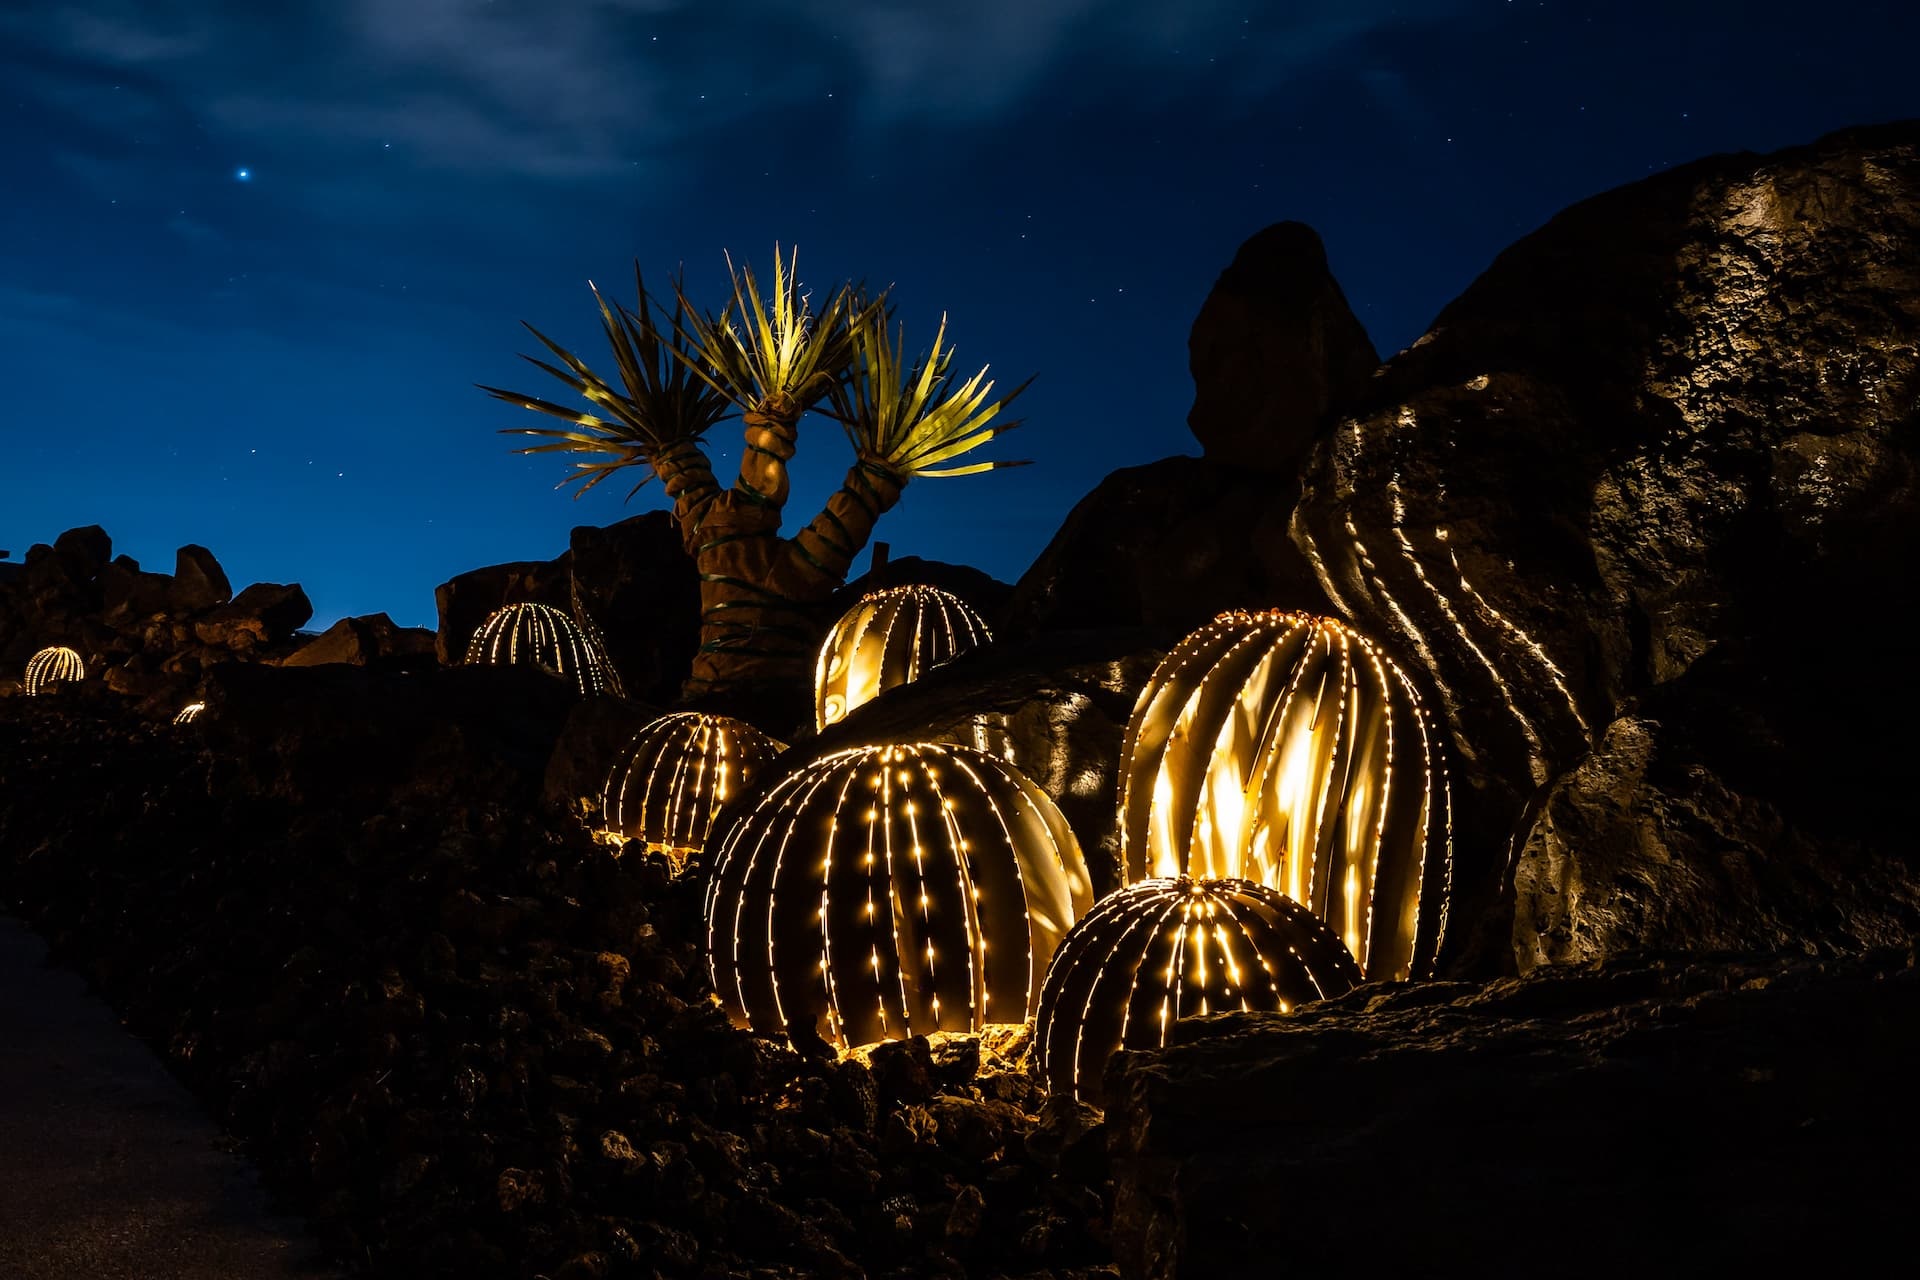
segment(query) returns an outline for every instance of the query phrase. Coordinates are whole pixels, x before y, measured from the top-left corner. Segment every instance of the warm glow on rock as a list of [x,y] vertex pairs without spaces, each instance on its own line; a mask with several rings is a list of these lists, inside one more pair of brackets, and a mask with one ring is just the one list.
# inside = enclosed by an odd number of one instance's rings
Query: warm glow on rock
[[1041,1068],[1050,1088],[1099,1105],[1101,1077],[1108,1059],[1117,1051],[1166,1045],[1172,1024],[1182,1017],[1240,1010],[1290,1010],[1303,1002],[1340,995],[1360,981],[1359,969],[1341,941],[1306,909],[1271,888],[1243,880],[1193,880],[1182,877],[1147,879],[1102,898],[1057,948],[1039,997],[1035,1038]]
[[991,640],[987,624],[967,603],[951,593],[926,585],[904,585],[868,593],[834,625],[816,662],[816,726],[823,729],[887,689],[910,682],[927,671]]
[[1306,613],[1226,613],[1185,639],[1162,663],[1134,706],[1123,749],[1121,842],[1127,879],[1182,875],[1257,880],[1300,902],[1337,932],[1371,979],[1430,975],[1444,934],[1451,879],[1450,802],[1439,734],[1408,677],[1367,639],[1337,621]]
[[46,693],[57,683],[78,682],[85,678],[85,666],[79,654],[70,648],[56,646],[42,649],[30,658],[25,668],[24,691],[30,697]]
[[926,745],[852,748],[814,761],[780,779],[745,813],[715,836],[718,852],[705,903],[714,987],[736,1023],[770,1037],[804,1025],[841,1049],[936,1031],[977,1031],[989,1023],[1018,1023],[1029,1017],[1053,949],[1093,899],[1085,864],[1072,832],[1048,796],[1005,762],[963,745]]
[[639,731],[609,775],[601,798],[606,831],[671,857],[677,867],[704,845],[716,812],[759,774],[784,747],[748,723],[727,717],[693,712],[673,712],[650,722]]
[[467,665],[529,665],[572,682],[583,696],[622,692],[617,675],[597,634],[564,611],[544,604],[524,603],[506,606],[490,615],[473,636],[464,659]]

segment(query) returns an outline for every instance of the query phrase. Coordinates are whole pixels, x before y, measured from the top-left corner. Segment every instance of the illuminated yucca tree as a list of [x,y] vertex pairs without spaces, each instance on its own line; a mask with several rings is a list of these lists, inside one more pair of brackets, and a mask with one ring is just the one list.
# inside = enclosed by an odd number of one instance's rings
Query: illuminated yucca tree
[[79,682],[85,678],[85,665],[79,653],[69,647],[53,646],[41,650],[32,655],[26,666],[24,676],[24,692],[30,696],[45,694],[57,684]]
[[[685,692],[690,697],[793,688],[806,678],[813,655],[813,611],[840,585],[879,517],[894,506],[912,478],[968,475],[1017,463],[955,461],[1018,423],[996,420],[1016,392],[994,400],[986,368],[963,382],[953,377],[944,319],[929,351],[910,364],[902,355],[903,334],[891,338],[888,305],[842,285],[814,313],[796,278],[797,257],[783,261],[776,246],[771,290],[765,296],[751,268],[730,266],[732,297],[718,315],[697,311],[676,281],[671,319],[663,328],[636,270],[637,310],[611,304],[593,289],[619,375],[617,386],[539,332],[531,330],[565,368],[528,358],[590,404],[589,413],[499,388],[482,388],[506,402],[565,421],[567,427],[514,429],[549,440],[521,451],[580,454],[568,479],[584,491],[631,466],[641,468],[634,493],[652,477],[661,481],[700,577],[703,636]],[[780,534],[801,417],[817,407],[840,421],[856,455],[843,483],[814,518],[788,538]],[[737,412],[744,436],[738,475],[722,490],[702,445],[707,431]]]
[[491,614],[475,632],[464,656],[466,665],[528,665],[571,682],[583,696],[622,692],[618,677],[597,634],[563,610],[536,602],[507,605]]
[[703,847],[715,816],[730,798],[740,793],[784,749],[782,744],[745,722],[727,717],[690,712],[674,712],[653,720],[640,729],[609,774],[601,796],[605,831],[666,855],[678,866]]
[[911,682],[923,673],[992,640],[985,621],[961,598],[938,588],[924,585],[901,585],[865,594],[831,629],[815,663],[816,725],[823,730],[886,689]]
[[714,838],[717,850],[705,906],[714,988],[737,1024],[774,1037],[802,1027],[843,1049],[937,1030],[977,1031],[989,1023],[1020,1023],[1030,1015],[1050,956],[1075,919],[1091,905],[1091,886],[1078,844],[1050,798],[1011,766],[966,746],[926,745],[857,747],[821,758],[780,779]]
[[1451,875],[1449,791],[1439,734],[1410,679],[1371,642],[1336,620],[1297,612],[1225,613],[1181,642],[1156,669],[1131,715],[1123,746],[1121,837],[1127,879],[1180,875],[1257,880],[1302,903],[1334,929],[1371,979],[1429,976],[1445,932]]
[[1175,1022],[1182,1017],[1242,1010],[1290,1010],[1300,1003],[1340,995],[1361,981],[1359,969],[1345,946],[1308,910],[1271,888],[1244,880],[1197,880],[1181,877],[1141,880],[1101,899],[1074,927],[1055,952],[1038,1001],[1035,1040],[1043,1073],[1051,1088],[1098,1105],[1104,1064],[1117,1050],[1163,1047]]

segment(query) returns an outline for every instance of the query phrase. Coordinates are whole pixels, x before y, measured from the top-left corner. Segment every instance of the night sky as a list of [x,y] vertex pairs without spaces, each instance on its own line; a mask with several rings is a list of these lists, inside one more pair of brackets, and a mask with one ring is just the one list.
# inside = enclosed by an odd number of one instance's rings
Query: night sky
[[[0,545],[14,554],[75,524],[102,523],[120,550],[164,571],[182,541],[212,546],[234,579],[303,582],[321,624],[383,609],[403,623],[432,625],[434,586],[464,568],[557,555],[572,524],[610,522],[663,501],[610,481],[579,503],[554,490],[564,462],[513,456],[498,428],[536,423],[472,384],[565,392],[519,359],[527,319],[610,372],[586,280],[630,299],[635,258],[658,284],[683,261],[693,295],[719,305],[723,249],[764,269],[776,241],[799,246],[802,277],[820,291],[847,277],[891,285],[911,344],[923,345],[944,309],[965,370],[990,362],[1005,387],[1039,374],[1016,408],[1027,425],[990,448],[1034,467],[914,484],[877,531],[895,552],[958,560],[1016,579],[1078,499],[1111,469],[1191,451],[1186,335],[1207,290],[1243,239],[1281,218],[1315,225],[1349,299],[1383,354],[1402,348],[1509,243],[1572,201],[1709,152],[1791,146],[1842,126],[1920,115],[1913,4],[1443,3],[1031,0],[104,0],[86,5],[0,0],[0,374]],[[788,530],[812,515],[849,460],[837,425],[804,419]],[[739,427],[730,421],[709,439],[717,470],[730,478]]]

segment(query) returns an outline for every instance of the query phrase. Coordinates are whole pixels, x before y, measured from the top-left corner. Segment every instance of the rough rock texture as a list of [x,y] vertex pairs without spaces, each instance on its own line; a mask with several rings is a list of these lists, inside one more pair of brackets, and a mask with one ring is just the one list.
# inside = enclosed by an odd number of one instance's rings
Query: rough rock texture
[[196,544],[188,544],[177,549],[169,603],[175,611],[194,612],[226,603],[232,594],[230,582],[223,568],[210,550]]
[[1920,1101],[1905,1065],[1920,1048],[1920,973],[1908,948],[1824,963],[1781,957],[1645,960],[1546,969],[1481,988],[1463,984],[1372,985],[1295,1015],[1231,1014],[1181,1021],[1171,1050],[1117,1055],[1108,1072],[1115,1184],[1115,1257],[1130,1280],[1330,1274],[1537,1274],[1544,1258],[1581,1276],[1656,1273],[1777,1274],[1804,1260],[1829,1268],[1882,1256],[1907,1238],[1913,1177],[1905,1155],[1920,1136]]
[[611,659],[630,695],[660,704],[674,699],[687,674],[698,642],[699,583],[668,512],[656,510],[605,527],[581,526],[572,531],[569,550],[551,561],[527,561],[490,566],[462,573],[435,590],[438,610],[437,653],[443,665],[460,663],[472,636],[490,613],[510,603],[541,603],[572,612],[577,601],[603,635]]
[[1210,293],[1189,335],[1189,359],[1197,394],[1187,422],[1207,458],[1269,472],[1289,471],[1318,437],[1330,411],[1355,399],[1379,363],[1378,355],[1329,269],[1321,239],[1309,226],[1284,221],[1266,228],[1243,244]]
[[[1126,723],[1138,694],[1170,642],[1166,632],[1116,630],[1050,634],[1028,643],[1001,642],[967,654],[909,684],[889,689],[783,755],[767,776],[768,782],[816,756],[858,745],[924,741],[956,742],[978,747],[1014,764],[1057,803],[1081,844],[1098,894],[1118,886],[1117,764]],[[716,832],[755,797],[749,792],[716,818]]]
[[1290,483],[1250,472],[1244,467],[1207,459],[1175,457],[1113,472],[1076,505],[1057,534],[1016,585],[1005,615],[1008,634],[1018,639],[1044,630],[1142,626],[1186,632],[1228,608],[1268,606],[1326,610],[1325,598],[1309,566],[1285,536]]
[[405,628],[397,626],[385,612],[366,616],[343,618],[283,659],[279,665],[295,667],[331,664],[374,665],[424,670],[435,663],[435,632],[424,628]]
[[[1920,551],[1916,392],[1920,392],[1920,124],[1857,130],[1774,155],[1713,157],[1581,203],[1508,249],[1413,348],[1391,361],[1314,457],[1291,529],[1339,610],[1424,670],[1441,695],[1456,745],[1456,847],[1468,892],[1488,893],[1507,867],[1510,837],[1525,848],[1513,942],[1523,962],[1576,959],[1637,946],[1846,947],[1905,939],[1920,925],[1920,876],[1902,803],[1915,760],[1910,731],[1920,700],[1901,626],[1920,609],[1920,578],[1904,570]],[[1717,732],[1714,719],[1731,707],[1742,732]],[[1549,817],[1528,836],[1531,814],[1544,801]]]

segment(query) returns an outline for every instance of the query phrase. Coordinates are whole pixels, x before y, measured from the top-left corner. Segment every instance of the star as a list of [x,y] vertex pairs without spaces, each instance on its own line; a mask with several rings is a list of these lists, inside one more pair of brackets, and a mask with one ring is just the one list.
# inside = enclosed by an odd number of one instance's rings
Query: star
[[244,183],[250,181],[252,176],[250,168],[243,167],[236,170],[235,176],[236,180]]

